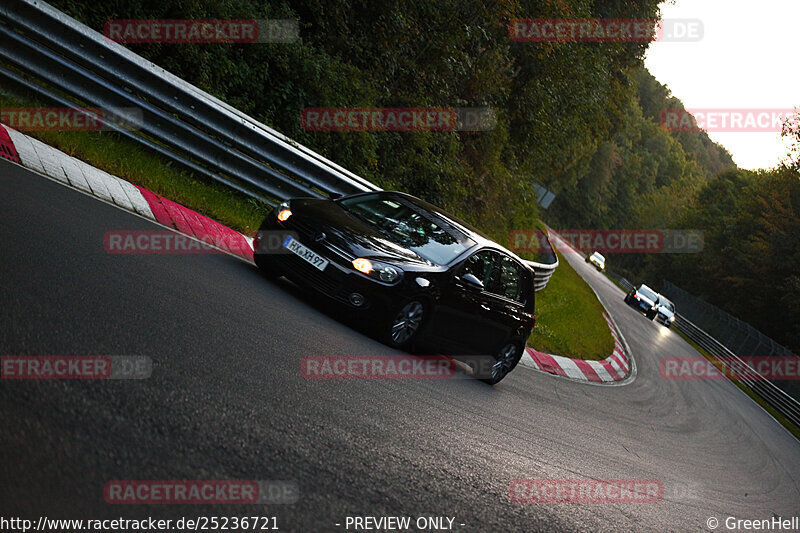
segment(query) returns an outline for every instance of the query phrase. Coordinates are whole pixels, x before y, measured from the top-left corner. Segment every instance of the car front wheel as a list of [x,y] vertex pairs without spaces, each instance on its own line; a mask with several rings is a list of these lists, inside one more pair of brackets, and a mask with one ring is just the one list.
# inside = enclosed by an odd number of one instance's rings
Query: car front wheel
[[422,326],[423,320],[425,316],[425,308],[423,304],[416,300],[411,300],[403,305],[393,316],[384,329],[384,339],[386,343],[395,348],[402,349],[408,348],[416,338]]

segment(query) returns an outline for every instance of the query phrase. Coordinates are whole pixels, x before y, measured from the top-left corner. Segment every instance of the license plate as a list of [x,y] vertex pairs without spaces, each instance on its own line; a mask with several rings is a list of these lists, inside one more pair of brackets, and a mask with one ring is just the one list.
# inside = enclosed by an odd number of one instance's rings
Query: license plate
[[283,246],[322,272],[325,269],[329,262],[328,260],[317,254],[296,240],[291,237],[287,237],[283,244]]

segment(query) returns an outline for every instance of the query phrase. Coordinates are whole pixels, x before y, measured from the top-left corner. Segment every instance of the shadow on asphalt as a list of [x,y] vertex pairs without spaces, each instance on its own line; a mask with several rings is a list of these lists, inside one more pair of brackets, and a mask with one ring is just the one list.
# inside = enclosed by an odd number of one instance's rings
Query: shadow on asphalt
[[[284,277],[274,278],[264,274],[254,265],[240,262],[241,267],[254,277],[254,282],[269,284],[297,299],[331,319],[346,326],[355,332],[379,343],[388,351],[398,354],[408,353],[390,347],[381,341],[376,325],[367,323],[362,313],[348,309],[343,305],[326,297],[318,295],[311,289],[307,289],[298,285]],[[474,368],[490,368],[495,357],[476,355],[453,355],[461,371],[470,373],[462,377],[473,381],[480,382],[478,376],[472,375]],[[409,353],[418,356],[441,356],[441,352],[433,349],[430,342],[423,341],[418,344],[414,345]],[[487,385],[486,390],[493,390],[492,386]]]

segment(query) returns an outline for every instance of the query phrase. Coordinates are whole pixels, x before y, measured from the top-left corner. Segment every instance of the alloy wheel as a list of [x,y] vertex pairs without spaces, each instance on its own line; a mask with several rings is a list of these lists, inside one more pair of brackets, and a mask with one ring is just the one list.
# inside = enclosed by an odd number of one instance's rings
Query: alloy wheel
[[400,346],[410,341],[417,333],[421,325],[424,312],[424,309],[421,303],[417,301],[411,301],[406,304],[397,314],[391,324],[390,331],[391,340],[395,345]]
[[503,379],[513,368],[515,366],[518,348],[514,343],[509,343],[500,351],[492,367],[491,374],[491,381],[495,383]]

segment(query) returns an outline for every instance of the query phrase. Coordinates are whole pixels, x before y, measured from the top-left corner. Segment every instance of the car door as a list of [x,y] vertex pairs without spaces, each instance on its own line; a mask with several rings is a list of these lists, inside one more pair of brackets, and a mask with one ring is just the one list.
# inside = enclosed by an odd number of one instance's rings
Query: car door
[[[474,253],[452,269],[448,284],[443,288],[436,316],[434,329],[437,335],[446,345],[450,351],[466,354],[478,354],[493,353],[492,339],[495,337],[487,329],[488,316],[491,312],[492,297],[485,288],[497,274],[499,256],[495,251],[484,249]],[[484,284],[484,289],[477,288],[462,280],[465,274],[471,274]]]
[[526,289],[529,285],[527,272],[520,263],[504,253],[498,253],[498,266],[495,276],[486,288],[490,301],[489,305],[492,310],[489,314],[492,324],[486,326],[491,333],[495,346],[499,346],[518,334],[532,319],[525,310],[525,305],[529,298],[533,298],[533,294],[525,294]]

